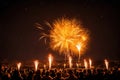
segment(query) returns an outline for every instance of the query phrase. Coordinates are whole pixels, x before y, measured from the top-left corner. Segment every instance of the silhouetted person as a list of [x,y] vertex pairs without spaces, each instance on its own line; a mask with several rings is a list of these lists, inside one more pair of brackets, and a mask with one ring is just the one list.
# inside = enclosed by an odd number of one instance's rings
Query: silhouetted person
[[55,78],[52,80],[64,80],[63,77],[62,77],[60,72],[58,73],[57,73]]
[[46,72],[45,74],[45,69],[43,70],[41,75],[44,76],[45,76]]
[[77,80],[77,75],[76,77],[71,69],[69,72],[69,77],[65,79],[68,80]]
[[52,80],[52,77],[51,77],[49,72],[46,72],[46,75],[41,79],[44,80]]
[[31,70],[28,75],[27,80],[32,80],[33,76],[33,72]]
[[22,80],[22,76],[21,78],[19,71],[15,70],[13,73],[12,80]]
[[41,70],[37,70],[35,75],[34,76],[34,80],[41,80],[40,71]]
[[50,75],[53,79],[55,76],[56,75],[54,70],[52,70],[50,71]]

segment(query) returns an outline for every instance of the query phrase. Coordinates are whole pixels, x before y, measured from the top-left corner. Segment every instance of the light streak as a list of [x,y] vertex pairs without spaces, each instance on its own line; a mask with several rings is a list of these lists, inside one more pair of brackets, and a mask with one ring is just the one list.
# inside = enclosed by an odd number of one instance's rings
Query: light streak
[[17,69],[20,70],[21,66],[21,62],[17,63]]
[[106,69],[110,68],[109,67],[109,63],[107,59],[104,60],[104,61]]
[[38,64],[39,64],[38,60],[36,60],[34,61],[35,71],[39,70],[38,69]]
[[53,58],[51,54],[50,53],[48,57],[49,65],[49,69],[51,69],[52,65]]

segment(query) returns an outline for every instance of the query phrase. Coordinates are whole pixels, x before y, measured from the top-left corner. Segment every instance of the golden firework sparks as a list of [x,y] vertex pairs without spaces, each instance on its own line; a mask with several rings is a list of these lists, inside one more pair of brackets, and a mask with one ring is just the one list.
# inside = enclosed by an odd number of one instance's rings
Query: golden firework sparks
[[18,70],[20,70],[21,64],[21,62],[19,62],[18,64],[17,62],[17,66]]
[[46,65],[45,64],[43,65],[44,69],[46,69]]
[[65,63],[63,64],[64,68],[66,68],[66,64]]
[[85,58],[84,61],[84,65],[86,70],[88,68],[88,64]]
[[89,65],[91,69],[92,67],[92,61],[93,60],[89,59]]
[[75,53],[77,52],[76,45],[79,43],[81,43],[82,46],[81,46],[79,51],[85,48],[86,44],[88,40],[87,41],[88,35],[87,31],[85,31],[85,30],[80,23],[77,23],[79,22],[75,19],[71,19],[64,18],[56,20],[53,24],[53,28],[50,32],[50,45],[53,50],[57,50],[61,53],[65,53],[63,54],[67,53],[68,54],[67,52],[71,51]]
[[34,61],[35,71],[39,70],[38,69],[38,64],[39,64],[38,60],[36,60]]
[[107,59],[104,60],[104,61],[106,69],[110,68],[109,67],[109,63]]
[[69,68],[72,68],[72,58],[73,57],[69,56]]
[[49,65],[49,69],[51,69],[52,65],[53,58],[51,54],[50,53],[48,57]]
[[78,63],[80,62],[80,56],[81,44],[79,42],[76,46],[79,52]]
[[[79,42],[81,45],[79,52],[80,50],[81,52],[85,50],[87,42],[88,42],[88,30],[87,30],[84,28],[83,27],[81,24],[82,23],[80,23],[75,19],[61,18],[62,19],[55,20],[52,24],[51,26],[48,22],[47,25],[50,27],[49,34],[48,34],[44,32],[43,32],[41,37],[40,38],[40,39],[48,37],[50,38],[50,46],[53,50],[58,51],[61,53],[65,54],[66,55],[71,55],[72,53],[76,53],[78,54],[78,49],[76,49],[76,46]],[[40,27],[39,27],[38,28],[42,30],[44,29]],[[46,43],[46,38],[45,41]],[[71,53],[69,52],[73,52]]]
[[79,64],[77,63],[76,62],[76,67],[79,68]]

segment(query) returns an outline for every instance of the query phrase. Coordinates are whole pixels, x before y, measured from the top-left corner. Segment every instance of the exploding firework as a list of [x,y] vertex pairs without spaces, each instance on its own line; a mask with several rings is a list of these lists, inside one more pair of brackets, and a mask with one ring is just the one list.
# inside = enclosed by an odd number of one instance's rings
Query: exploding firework
[[[58,51],[60,52],[58,53],[62,53],[66,55],[66,54],[68,55],[72,55],[73,52],[74,54],[77,53],[78,55],[78,48],[76,48],[76,45],[80,43],[81,46],[80,47],[79,53],[85,50],[87,42],[88,42],[88,30],[86,30],[86,29],[82,27],[81,23],[79,23],[76,19],[72,19],[62,18],[61,19],[55,20],[52,24],[51,26],[48,22],[47,24],[48,24],[50,28],[49,33],[48,35],[47,33],[43,32],[41,37],[40,38],[40,39],[48,37],[50,40],[50,46],[53,50]],[[42,27],[38,27],[39,29],[44,30]],[[46,43],[46,38],[45,41]]]

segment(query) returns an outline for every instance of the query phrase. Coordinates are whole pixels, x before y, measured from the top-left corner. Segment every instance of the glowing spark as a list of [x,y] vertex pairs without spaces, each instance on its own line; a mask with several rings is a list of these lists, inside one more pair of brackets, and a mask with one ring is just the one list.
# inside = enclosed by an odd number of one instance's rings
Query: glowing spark
[[20,61],[18,64],[17,62],[17,67],[19,71],[21,66],[21,65]]
[[46,69],[46,65],[45,64],[43,65],[44,69]]
[[64,62],[64,68],[66,68],[66,64]]
[[92,66],[92,60],[90,58],[89,61],[90,69]]
[[72,68],[72,58],[73,57],[69,56],[69,68]]
[[77,48],[80,53],[81,46],[80,42],[79,44],[76,45]]
[[109,61],[108,63],[107,59],[104,60],[105,64],[107,70],[109,67]]
[[77,63],[76,62],[76,67],[79,68],[79,64]]
[[81,44],[79,42],[76,46],[79,52],[78,62],[80,62],[80,56]]
[[[44,38],[50,38],[50,46],[53,50],[58,51],[61,53],[65,54],[66,55],[73,55],[69,52],[78,53],[78,50],[76,48],[76,43],[77,45],[79,41],[82,45],[82,47],[80,47],[80,51],[84,51],[86,47],[86,45],[88,41],[88,31],[85,29],[83,27],[76,19],[72,19],[62,18],[57,20],[56,20],[51,24],[47,23],[47,26],[48,24],[50,30],[47,30],[50,32],[46,33],[44,32],[40,35],[43,35],[39,38],[41,39]],[[39,27],[38,28],[43,31],[43,28]],[[46,40],[48,39],[44,39]]]
[[39,64],[38,60],[36,60],[34,61],[35,71],[39,70],[38,69],[38,64]]
[[88,64],[85,58],[84,61],[84,65],[86,70],[88,68]]
[[49,65],[49,69],[51,69],[52,65],[53,58],[51,54],[50,53],[48,57]]

